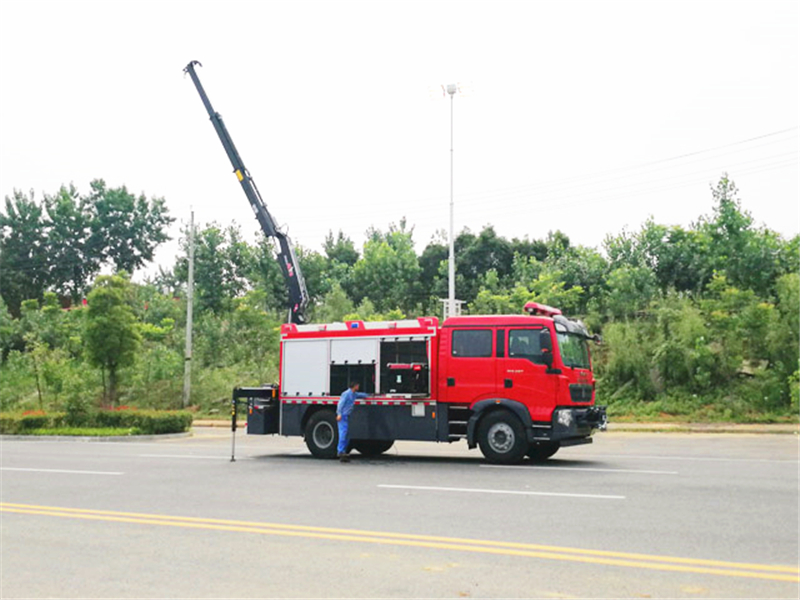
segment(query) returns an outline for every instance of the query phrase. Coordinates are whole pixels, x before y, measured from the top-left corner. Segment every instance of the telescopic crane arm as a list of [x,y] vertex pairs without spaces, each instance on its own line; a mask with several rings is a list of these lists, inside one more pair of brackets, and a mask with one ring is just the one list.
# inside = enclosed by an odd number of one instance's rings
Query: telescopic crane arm
[[195,71],[195,65],[203,66],[197,61],[192,61],[185,67],[184,72],[189,74],[200,96],[246,196],[265,235],[276,238],[279,245],[278,260],[289,290],[289,322],[299,324],[305,323],[305,313],[309,300],[307,289],[291,240],[287,234],[280,230],[267,208],[253,180],[245,166],[227,130],[220,114],[215,112]]

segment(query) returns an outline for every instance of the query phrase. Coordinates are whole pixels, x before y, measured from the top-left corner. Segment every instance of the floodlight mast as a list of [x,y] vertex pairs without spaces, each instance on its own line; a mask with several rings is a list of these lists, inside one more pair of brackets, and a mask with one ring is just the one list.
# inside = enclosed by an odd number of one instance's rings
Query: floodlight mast
[[241,185],[265,236],[277,239],[279,246],[278,261],[289,291],[289,312],[288,319],[290,323],[301,324],[305,322],[305,311],[309,302],[309,298],[305,282],[295,252],[293,243],[287,234],[280,230],[267,208],[253,180],[245,166],[227,130],[220,114],[215,112],[195,71],[195,65],[202,66],[199,61],[192,61],[184,68],[184,72],[189,74],[198,92]]
[[450,201],[449,224],[450,228],[449,235],[448,283],[448,312],[447,316],[454,316],[458,314],[457,303],[455,297],[455,268],[454,245],[454,206],[453,177],[453,102],[454,96],[458,91],[458,84],[448,84],[445,89],[450,98],[450,122]]

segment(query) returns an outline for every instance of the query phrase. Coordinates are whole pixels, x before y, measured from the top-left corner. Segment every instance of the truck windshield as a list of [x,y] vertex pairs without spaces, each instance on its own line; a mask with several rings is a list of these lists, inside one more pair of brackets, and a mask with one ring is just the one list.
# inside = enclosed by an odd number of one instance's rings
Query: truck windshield
[[575,334],[558,332],[557,337],[563,363],[567,366],[576,368],[589,369],[590,365],[588,346],[584,337]]

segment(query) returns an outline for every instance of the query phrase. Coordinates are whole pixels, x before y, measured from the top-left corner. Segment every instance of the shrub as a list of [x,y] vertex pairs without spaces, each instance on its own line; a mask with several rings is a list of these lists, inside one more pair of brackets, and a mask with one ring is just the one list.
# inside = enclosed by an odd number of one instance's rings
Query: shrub
[[800,409],[800,371],[796,371],[788,378],[788,382],[790,391],[790,413],[797,414]]
[[106,410],[91,411],[71,413],[30,414],[0,413],[0,434],[24,434],[35,433],[34,430],[46,430],[66,427],[79,428],[119,428],[130,429],[141,434],[156,434],[177,433],[187,431],[192,424],[192,414],[186,411],[146,411],[128,410],[124,411]]
[[39,414],[39,410],[30,414],[8,413],[0,413],[0,433],[5,434],[24,434],[35,429],[40,429],[49,426],[51,422],[51,415]]
[[182,432],[188,430],[192,422],[192,414],[185,411],[177,411],[127,410],[123,411],[109,410],[91,412],[92,426],[98,427],[135,428],[143,434],[158,434]]
[[34,398],[36,394],[36,383],[30,355],[13,349],[8,355],[5,361],[0,366],[0,411],[14,410],[25,398]]

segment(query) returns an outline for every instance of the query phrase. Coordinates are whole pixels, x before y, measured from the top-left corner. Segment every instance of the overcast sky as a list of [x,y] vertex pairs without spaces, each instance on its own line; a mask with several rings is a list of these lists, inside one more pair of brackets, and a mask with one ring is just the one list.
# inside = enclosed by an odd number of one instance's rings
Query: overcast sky
[[[189,59],[203,62],[199,75],[216,110],[220,112],[271,213],[299,245],[319,249],[328,229],[343,230],[360,245],[370,224],[382,228],[406,215],[420,251],[436,231],[448,227],[450,102],[429,90],[448,82],[470,83],[471,94],[454,98],[456,230],[493,224],[502,236],[539,238],[558,228],[579,244],[599,246],[606,234],[639,227],[651,214],[659,223],[687,225],[712,209],[710,186],[726,170],[738,185],[744,206],[759,222],[787,236],[798,234],[799,14],[797,1],[651,2],[200,2],[157,1],[49,2],[1,0],[0,17],[0,194],[9,195],[16,189],[50,192],[71,181],[85,192],[94,177],[166,200],[172,215],[185,223],[193,206],[197,222],[239,223],[249,240],[255,239],[259,229],[190,79],[181,72]],[[160,249],[156,260],[170,266],[176,249],[175,241]]]

